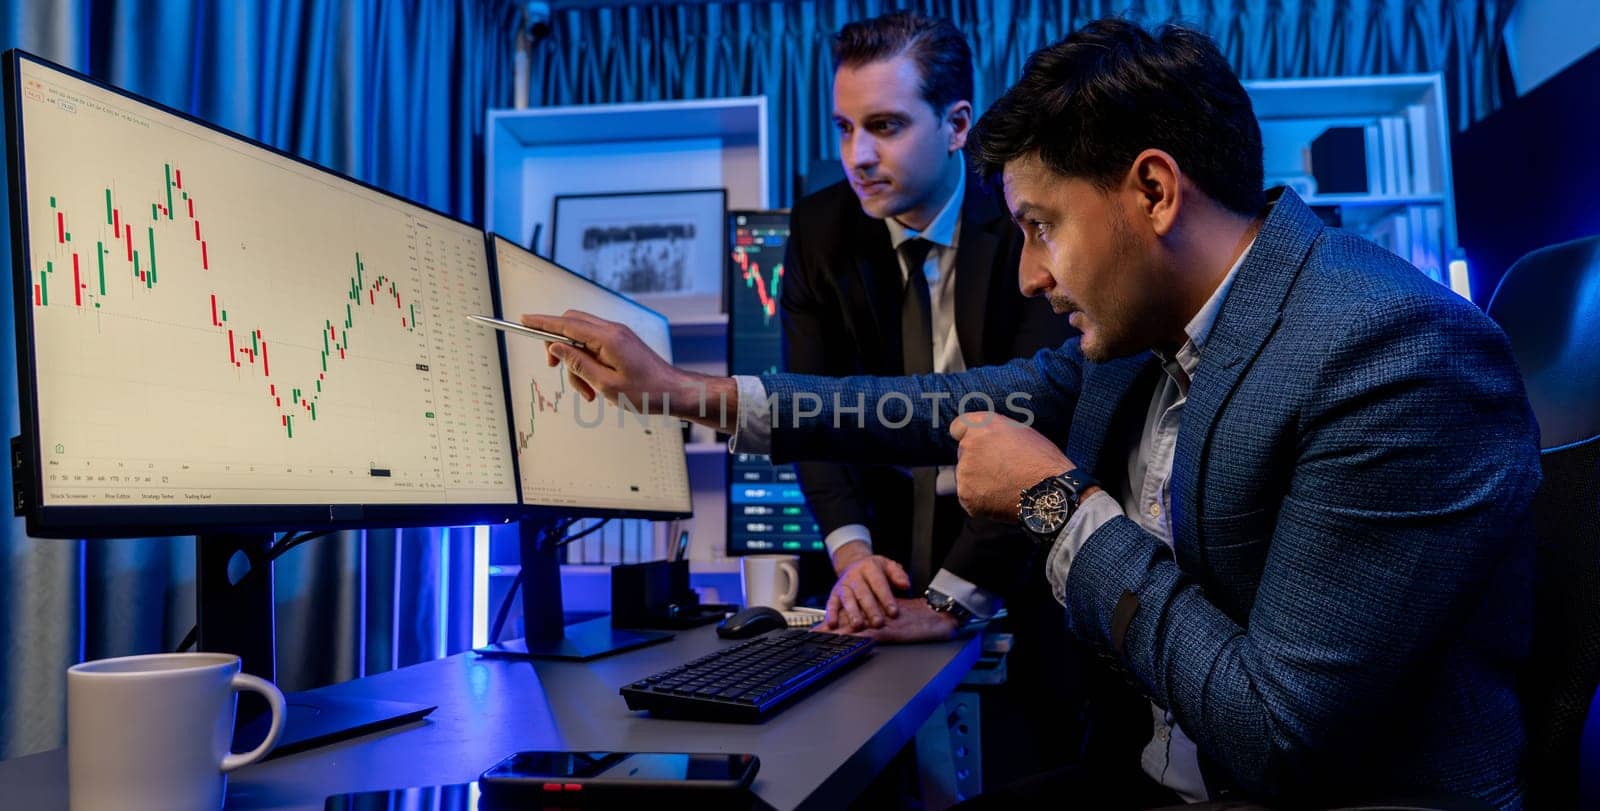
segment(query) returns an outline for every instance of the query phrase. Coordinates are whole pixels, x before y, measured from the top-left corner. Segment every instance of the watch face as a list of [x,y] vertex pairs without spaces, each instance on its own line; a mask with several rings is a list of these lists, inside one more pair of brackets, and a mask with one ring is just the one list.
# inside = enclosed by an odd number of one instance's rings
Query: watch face
[[963,622],[972,613],[953,598],[949,596],[932,589],[928,589],[925,595],[925,599],[929,606],[936,612],[950,614]]
[[1070,514],[1069,494],[1055,481],[1046,481],[1024,492],[1020,504],[1020,518],[1025,529],[1037,535],[1053,536],[1065,526]]

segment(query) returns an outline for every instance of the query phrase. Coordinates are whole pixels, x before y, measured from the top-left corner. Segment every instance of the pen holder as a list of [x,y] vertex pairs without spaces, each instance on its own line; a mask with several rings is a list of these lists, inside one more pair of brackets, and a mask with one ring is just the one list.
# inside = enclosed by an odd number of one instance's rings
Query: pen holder
[[687,614],[699,614],[699,596],[689,587],[689,566],[687,560],[665,561],[617,565],[611,567],[611,610],[613,627],[626,628],[672,627],[674,618]]

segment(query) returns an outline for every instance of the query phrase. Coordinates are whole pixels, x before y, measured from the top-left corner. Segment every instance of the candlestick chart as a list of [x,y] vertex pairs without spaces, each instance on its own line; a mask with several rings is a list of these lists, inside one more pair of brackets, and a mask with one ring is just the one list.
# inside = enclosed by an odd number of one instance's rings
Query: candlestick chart
[[493,307],[481,232],[429,210],[93,84],[24,61],[21,79],[27,291],[47,500],[254,503],[411,501],[421,492],[438,501],[503,501],[516,499],[494,341],[458,325],[464,315]]

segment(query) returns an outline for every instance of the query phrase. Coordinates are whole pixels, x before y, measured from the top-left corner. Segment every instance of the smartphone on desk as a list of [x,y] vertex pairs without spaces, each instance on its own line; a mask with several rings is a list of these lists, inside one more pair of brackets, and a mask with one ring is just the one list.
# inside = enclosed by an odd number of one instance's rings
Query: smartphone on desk
[[759,768],[759,759],[752,754],[527,751],[514,754],[484,772],[478,782],[486,799],[510,807],[525,804],[571,807],[600,807],[623,804],[634,805],[643,797],[657,798],[665,791],[699,807],[748,807],[753,796],[747,791]]
[[332,795],[325,800],[324,811],[501,811],[496,807],[483,799],[479,785],[474,782],[446,785],[420,786]]

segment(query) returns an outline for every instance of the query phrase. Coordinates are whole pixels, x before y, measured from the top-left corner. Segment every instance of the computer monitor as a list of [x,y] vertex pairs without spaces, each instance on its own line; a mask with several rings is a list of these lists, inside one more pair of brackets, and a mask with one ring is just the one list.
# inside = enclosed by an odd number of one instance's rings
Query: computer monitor
[[[664,416],[662,401],[609,404],[602,397],[587,403],[569,384],[565,368],[548,366],[545,341],[517,334],[503,334],[504,364],[512,409],[522,502],[531,512],[523,521],[520,543],[523,588],[524,639],[478,649],[484,656],[586,660],[668,639],[671,634],[613,628],[607,619],[571,626],[563,626],[558,551],[541,523],[576,516],[620,516],[665,519],[689,516],[692,506],[681,422]],[[626,297],[532,253],[503,238],[490,235],[489,244],[494,263],[498,312],[512,322],[527,312],[560,313],[572,308],[627,325],[652,349],[671,362],[668,319]]]
[[[600,398],[588,403],[570,388],[565,368],[548,366],[545,341],[509,334],[504,343],[523,504],[590,516],[625,516],[666,519],[688,516],[692,507],[681,422],[661,415],[661,402],[609,404]],[[505,319],[517,321],[523,313],[560,313],[572,308],[627,325],[652,349],[671,362],[671,344],[667,318],[628,298],[530,252],[501,237],[491,236],[500,311]]]
[[[501,362],[496,340],[464,317],[492,310],[493,289],[482,232],[467,224],[19,51],[4,56],[22,433],[13,452],[16,508],[35,537],[96,537],[198,532],[199,646],[242,655],[246,671],[273,678],[271,545],[274,531],[459,524],[509,520],[520,512]],[[243,579],[229,575],[235,553],[243,553],[253,571]]]
[[157,532],[460,523],[506,518],[518,500],[495,336],[467,323],[466,314],[490,312],[493,294],[482,232],[462,222],[20,53],[11,62],[13,223],[21,397],[28,531],[41,536],[125,536]]
[[[784,211],[731,211],[729,215],[729,274],[726,287],[731,291],[729,326],[729,367],[732,374],[756,375],[778,371],[783,365],[783,336],[779,313],[785,249],[789,234],[789,214]],[[825,551],[819,526],[807,506],[793,464],[773,465],[766,456],[736,453],[729,456],[727,511],[727,551],[733,555],[760,553],[805,553]]]

